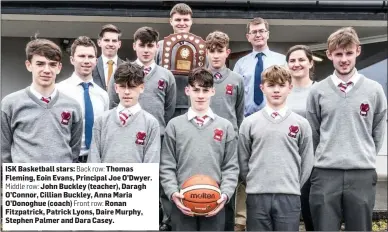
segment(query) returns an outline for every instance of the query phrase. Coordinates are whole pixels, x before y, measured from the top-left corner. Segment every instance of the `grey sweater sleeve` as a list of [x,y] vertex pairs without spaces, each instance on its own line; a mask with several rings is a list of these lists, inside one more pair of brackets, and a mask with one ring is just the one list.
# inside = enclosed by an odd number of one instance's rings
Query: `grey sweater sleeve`
[[154,122],[150,131],[151,132],[148,138],[147,144],[144,150],[143,164],[144,163],[160,163],[160,139],[161,141],[160,134],[160,129],[159,124],[155,118],[155,122]]
[[73,122],[73,124],[71,130],[71,137],[69,145],[71,147],[72,151],[73,159],[73,163],[77,163],[80,153],[82,140],[83,130],[84,125],[82,116],[81,115],[81,109],[79,106],[75,114],[80,114],[76,117],[73,117],[78,119],[78,121]]
[[313,148],[314,152],[315,152],[320,140],[320,132],[321,116],[319,103],[318,98],[318,93],[313,89],[310,93],[307,98],[306,113],[306,118],[308,121],[311,127],[312,131],[313,144]]
[[375,144],[376,154],[379,152],[383,144],[384,140],[384,134],[386,133],[387,121],[387,101],[383,90],[381,86],[379,84],[379,88],[376,94],[376,108],[374,114],[372,128],[372,136]]
[[13,136],[11,128],[11,120],[5,112],[1,111],[1,148],[2,162],[5,163],[12,163],[11,148],[13,141]]
[[120,101],[118,95],[115,90],[114,83],[115,85],[114,78],[111,78],[109,82],[108,90],[109,102],[109,109],[112,109],[118,105]]
[[176,85],[175,78],[171,72],[169,71],[168,70],[169,82],[169,86],[168,86],[166,91],[165,106],[165,112],[164,117],[166,125],[171,118],[172,118],[175,111],[176,105],[176,101],[177,89]]
[[314,153],[313,149],[312,132],[311,127],[309,126],[307,120],[306,123],[303,127],[304,131],[303,136],[299,143],[299,153],[301,157],[301,169],[300,186],[302,187],[304,184],[308,179],[311,173],[313,167],[314,161]]
[[227,139],[225,149],[225,153],[223,161],[221,167],[221,175],[222,177],[220,185],[221,193],[228,195],[228,202],[234,194],[235,189],[237,186],[238,177],[239,173],[239,168],[237,154],[237,148],[238,142],[236,134],[233,127],[231,123],[229,123],[228,130]]
[[168,199],[171,199],[172,194],[175,192],[179,192],[179,188],[176,173],[177,169],[176,148],[175,130],[171,124],[168,124],[166,128],[164,137],[163,142],[160,163],[160,181],[163,188]]
[[252,143],[250,139],[249,138],[249,126],[245,120],[241,125],[239,135],[238,141],[239,139],[238,146],[238,158],[240,170],[240,177],[243,182],[246,182],[247,175],[249,170],[249,166],[248,165],[250,157],[252,151],[251,147]]
[[239,85],[237,98],[236,103],[236,112],[237,124],[238,128],[239,128],[244,118],[244,96],[245,92],[244,89],[244,85],[242,77],[240,75],[240,81]]
[[93,134],[90,149],[90,153],[88,156],[87,163],[101,163],[101,156],[102,152],[101,147],[101,128],[102,116],[101,116],[95,120],[93,127]]

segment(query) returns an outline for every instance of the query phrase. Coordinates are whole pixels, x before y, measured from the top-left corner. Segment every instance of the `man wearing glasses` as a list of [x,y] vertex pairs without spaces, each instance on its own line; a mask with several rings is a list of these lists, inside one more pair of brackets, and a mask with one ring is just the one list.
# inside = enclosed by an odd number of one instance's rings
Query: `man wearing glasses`
[[[253,48],[252,52],[245,56],[239,59],[235,65],[234,70],[236,72],[243,76],[245,93],[244,114],[246,117],[264,108],[265,104],[265,99],[260,88],[261,80],[261,73],[267,68],[273,65],[286,65],[286,56],[270,50],[267,43],[269,36],[269,25],[267,21],[261,18],[253,18],[247,25],[247,31],[246,38],[251,44]],[[236,208],[235,231],[245,231],[246,223],[246,207],[245,203],[246,199],[245,187],[245,183],[239,183],[236,196]]]

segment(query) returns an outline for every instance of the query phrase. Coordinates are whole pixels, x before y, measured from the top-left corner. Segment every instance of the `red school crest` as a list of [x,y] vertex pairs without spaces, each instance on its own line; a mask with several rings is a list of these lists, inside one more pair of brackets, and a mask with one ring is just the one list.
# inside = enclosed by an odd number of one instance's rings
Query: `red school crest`
[[141,131],[139,132],[138,132],[136,136],[136,140],[135,143],[140,145],[144,145],[145,140],[146,136],[146,133],[142,131]]
[[299,131],[299,127],[298,126],[294,126],[292,124],[289,128],[289,133],[287,134],[291,137],[296,138],[296,136]]
[[223,133],[224,133],[223,130],[219,129],[215,129],[214,132],[214,140],[218,141],[222,141]]
[[160,90],[164,90],[165,85],[165,81],[162,79],[161,78],[158,82],[158,89]]
[[366,117],[369,110],[370,109],[369,104],[365,103],[366,104],[362,103],[360,106],[360,115]]
[[69,121],[71,117],[71,113],[68,111],[63,111],[61,114],[61,124],[66,125],[68,125]]
[[226,94],[231,95],[233,95],[233,85],[231,84],[227,84],[226,87]]

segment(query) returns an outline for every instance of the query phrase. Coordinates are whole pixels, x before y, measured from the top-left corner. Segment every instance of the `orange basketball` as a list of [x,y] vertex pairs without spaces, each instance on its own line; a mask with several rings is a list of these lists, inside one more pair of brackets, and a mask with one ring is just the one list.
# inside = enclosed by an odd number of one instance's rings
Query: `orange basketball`
[[192,212],[196,215],[205,215],[210,212],[214,210],[218,206],[217,201],[221,196],[221,192],[218,184],[214,179],[208,176],[204,175],[194,175],[185,181],[182,186],[181,193],[185,197],[182,200],[183,205],[191,209]]

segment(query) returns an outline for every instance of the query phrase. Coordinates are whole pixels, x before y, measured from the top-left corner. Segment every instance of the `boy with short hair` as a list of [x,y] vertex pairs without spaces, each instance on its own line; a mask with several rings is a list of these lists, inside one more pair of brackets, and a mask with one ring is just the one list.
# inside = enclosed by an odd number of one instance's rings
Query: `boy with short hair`
[[335,69],[334,73],[314,86],[307,100],[307,118],[312,128],[315,154],[315,160],[314,169],[311,175],[310,206],[314,229],[332,231],[340,229],[342,217],[344,219],[346,231],[372,231],[372,216],[375,200],[377,176],[376,169],[376,156],[382,147],[387,121],[387,100],[381,85],[357,72],[356,66],[356,59],[361,53],[360,43],[356,31],[349,26],[338,30],[330,35],[327,41],[328,49],[327,56],[333,63]]
[[[213,111],[218,115],[230,121],[232,124],[236,133],[238,133],[238,129],[244,118],[244,85],[242,76],[232,71],[225,65],[227,57],[230,53],[229,44],[229,38],[227,34],[219,31],[214,31],[207,36],[206,41],[206,50],[209,63],[208,69],[209,68],[213,76],[215,94],[212,98],[210,106]],[[226,222],[225,231],[234,231],[234,223],[235,221],[234,216],[235,194],[234,194],[231,201],[225,206]]]
[[[218,231],[223,231],[225,226],[225,221],[224,204],[228,202],[232,196],[236,187],[239,171],[237,157],[237,138],[232,124],[227,120],[214,113],[209,106],[211,98],[215,94],[213,78],[212,74],[207,70],[203,68],[198,68],[191,71],[189,75],[189,83],[185,90],[191,101],[191,106],[186,114],[173,118],[167,125],[162,149],[162,153],[160,169],[160,177],[161,183],[166,194],[175,204],[172,210],[171,221],[172,219],[173,230],[181,231],[185,230]],[[219,206],[206,217],[202,216],[193,217],[193,213],[181,203],[182,195],[178,192],[182,184],[190,177],[197,174],[208,175],[219,183],[222,196],[218,201]]]
[[266,97],[267,101],[265,108],[251,115],[244,120],[240,128],[238,154],[241,179],[246,182],[247,204],[247,231],[298,231],[300,216],[300,190],[312,171],[314,157],[313,153],[312,134],[310,126],[307,120],[286,107],[286,99],[292,88],[291,81],[291,75],[286,68],[276,65],[270,67],[263,72],[261,88]]
[[118,106],[106,112],[96,120],[93,129],[93,136],[91,148],[91,153],[88,159],[88,163],[159,163],[160,159],[160,127],[156,118],[142,108],[138,101],[140,95],[144,90],[144,74],[142,68],[135,64],[129,62],[125,62],[119,66],[114,75],[115,84],[114,87],[119,97],[120,101]]
[[8,95],[1,101],[1,145],[2,161],[5,163],[73,163],[77,162],[81,146],[83,123],[81,109],[78,103],[74,100],[58,91],[55,85],[56,75],[60,73],[61,68],[62,52],[58,45],[49,40],[43,39],[35,39],[26,44],[26,55],[27,59],[25,63],[27,70],[32,73],[32,82],[31,86]]

